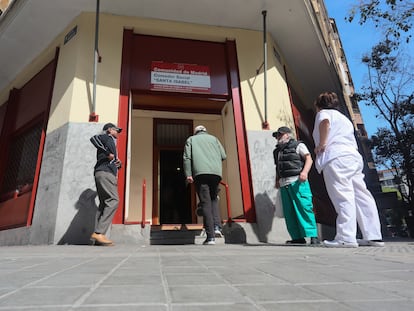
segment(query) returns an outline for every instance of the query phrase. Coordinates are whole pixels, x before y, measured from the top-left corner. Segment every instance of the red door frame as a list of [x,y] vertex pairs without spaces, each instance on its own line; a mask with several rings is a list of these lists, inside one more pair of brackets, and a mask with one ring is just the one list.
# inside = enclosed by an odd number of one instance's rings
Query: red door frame
[[43,126],[39,145],[39,149],[33,184],[32,196],[31,196],[29,209],[27,221],[26,226],[31,226],[32,222],[33,216],[38,184],[39,180],[41,166],[46,136],[46,132],[48,123],[51,104],[56,74],[60,49],[56,48],[55,52],[55,56],[53,62],[53,67],[52,76],[50,81],[51,85],[49,95],[49,102],[45,111],[43,115],[44,117]]
[[[13,202],[9,205],[12,209],[9,215],[11,219],[18,220],[18,223],[13,223],[8,226],[2,226],[2,229],[25,226],[32,226],[32,222],[39,179],[47,127],[52,97],[59,54],[59,48],[56,47],[54,59],[44,67],[28,82],[20,89],[15,88],[11,90],[7,104],[7,109],[0,137],[3,143],[3,151],[0,156],[0,172],[4,173],[7,158],[9,155],[9,145],[8,140],[11,134],[27,129],[39,122],[42,122],[42,130],[39,143],[36,165],[29,199],[23,203],[19,203]],[[29,113],[29,121],[25,120],[23,125],[20,124],[16,131],[16,126],[19,103],[22,91],[29,83],[33,83],[34,80],[38,88],[40,82],[40,88],[45,86],[49,87],[49,92],[44,102],[45,104],[43,111]],[[43,74],[43,70],[50,67],[50,74],[41,78],[38,77],[39,74]],[[1,185],[3,175],[0,178]]]
[[226,51],[228,66],[228,75],[229,87],[231,90],[231,95],[233,103],[235,129],[240,173],[240,179],[242,191],[242,196],[243,208],[246,221],[250,223],[256,223],[256,215],[254,203],[252,183],[250,163],[249,154],[247,148],[247,135],[245,126],[241,92],[239,72],[236,49],[236,45],[235,41],[226,40]]
[[123,164],[124,169],[119,172],[118,179],[119,205],[120,208],[118,208],[113,219],[114,224],[124,224],[125,206],[126,176],[126,172],[125,168],[129,165],[127,162],[127,143],[129,134],[127,130],[128,128],[129,112],[130,90],[130,72],[132,55],[133,29],[125,29],[123,37],[122,57],[121,70],[120,93],[119,101],[118,126],[124,129],[118,137],[118,148],[119,158]]
[[[233,103],[235,128],[239,163],[242,194],[243,208],[246,221],[252,223],[256,222],[256,216],[253,195],[249,155],[247,148],[247,137],[244,119],[237,57],[235,41],[226,40],[225,44],[228,68],[228,86],[231,90],[231,96]],[[124,29],[122,56],[120,89],[118,125],[124,129],[128,128],[129,113],[130,87],[132,55],[132,48],[134,37],[133,29]],[[124,224],[125,202],[126,178],[126,169],[119,171],[118,185],[119,195],[119,207],[113,219],[114,224]],[[127,159],[127,152],[128,130],[123,130],[118,139],[119,158],[124,164],[124,168],[128,166]]]

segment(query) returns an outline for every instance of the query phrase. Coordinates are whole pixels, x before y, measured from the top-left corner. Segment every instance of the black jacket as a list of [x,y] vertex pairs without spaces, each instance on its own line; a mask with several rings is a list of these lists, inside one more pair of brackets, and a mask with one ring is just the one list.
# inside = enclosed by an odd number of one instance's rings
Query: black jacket
[[[90,138],[91,143],[97,148],[97,162],[94,168],[94,172],[101,171],[105,171],[110,172],[116,176],[118,169],[115,163],[118,158],[117,155],[115,140],[112,136],[105,133],[105,134],[96,135]],[[114,154],[114,159],[110,161],[108,158],[108,154]]]
[[286,144],[277,145],[275,150],[273,152],[277,175],[279,177],[288,177],[295,176],[299,175],[303,168],[304,162],[302,158],[296,151],[297,146],[301,142],[292,139]]

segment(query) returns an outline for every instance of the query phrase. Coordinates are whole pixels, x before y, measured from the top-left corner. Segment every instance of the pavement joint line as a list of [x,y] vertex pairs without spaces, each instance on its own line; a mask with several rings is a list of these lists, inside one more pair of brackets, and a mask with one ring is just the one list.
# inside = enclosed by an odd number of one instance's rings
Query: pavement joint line
[[85,262],[79,263],[75,265],[69,267],[62,270],[60,270],[42,278],[29,283],[12,291],[2,295],[0,295],[0,300],[11,295],[16,293],[26,288],[31,287],[36,284],[48,279],[61,273],[72,269],[76,267],[80,266],[86,263],[97,260],[96,258],[91,258],[93,259],[86,260]]
[[17,270],[13,271],[12,271],[8,274],[12,273],[19,272],[32,269],[39,266],[46,265],[51,261],[47,261],[49,262],[46,262],[35,264],[21,268]]
[[165,295],[167,310],[172,310],[171,305],[172,302],[171,293],[169,289],[169,286],[168,281],[163,270],[163,265],[161,253],[159,248],[157,249],[157,253],[159,264],[159,270],[162,284],[164,295]]
[[277,284],[273,284],[271,285],[280,286],[285,286],[287,285],[300,287],[303,286],[312,286],[319,285],[323,286],[328,285],[340,285],[349,284],[349,282],[347,281],[340,281],[336,282],[308,282],[304,282],[290,283],[292,282],[287,283]]
[[115,307],[113,308],[120,307],[134,307],[139,306],[137,307],[160,306],[166,306],[166,304],[161,302],[157,303],[158,302],[151,302],[133,303],[129,303],[125,302],[126,303],[104,303],[98,304],[100,303],[92,304],[83,304],[79,307],[85,308],[106,307]]
[[177,302],[171,304],[175,307],[182,306],[187,306],[185,307],[192,306],[230,306],[242,304],[241,302]]
[[316,299],[312,300],[308,299],[304,299],[286,300],[273,300],[260,301],[260,304],[266,305],[267,304],[290,304],[295,303],[293,304],[300,303],[330,303],[335,302],[337,301],[328,298],[326,299]]
[[393,283],[397,284],[404,283],[408,283],[408,281],[404,280],[382,280],[380,281],[353,281],[352,284],[363,284],[361,285],[370,284],[389,284]]
[[[0,307],[0,310],[4,310],[8,311],[13,310],[33,310],[33,306],[8,306],[4,307]],[[62,309],[67,310],[65,309],[71,306],[69,305],[42,305],[41,308],[43,309],[47,308],[45,309],[57,310]]]
[[132,254],[130,254],[122,260],[104,276],[101,280],[96,283],[84,294],[76,301],[75,302],[70,309],[71,310],[75,309],[81,305],[100,285],[107,279],[124,263],[131,257],[132,257]]

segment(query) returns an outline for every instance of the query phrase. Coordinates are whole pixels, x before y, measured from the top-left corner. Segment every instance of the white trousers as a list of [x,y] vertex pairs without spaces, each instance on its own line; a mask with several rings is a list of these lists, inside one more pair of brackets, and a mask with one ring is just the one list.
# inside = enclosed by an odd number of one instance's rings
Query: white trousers
[[335,240],[356,243],[357,223],[358,223],[363,239],[368,240],[378,240],[382,239],[381,230],[377,206],[373,196],[367,188],[364,179],[364,174],[362,173],[363,165],[362,155],[357,154],[353,155],[347,155],[339,157],[329,162],[323,170],[323,174],[328,194],[337,212]]

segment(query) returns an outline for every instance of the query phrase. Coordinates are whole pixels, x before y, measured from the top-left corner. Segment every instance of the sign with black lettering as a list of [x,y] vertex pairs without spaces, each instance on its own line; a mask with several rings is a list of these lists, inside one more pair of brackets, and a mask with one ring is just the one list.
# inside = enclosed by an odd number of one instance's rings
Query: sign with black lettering
[[151,90],[180,92],[199,93],[210,93],[211,89],[210,68],[207,66],[193,64],[173,63],[169,63],[158,61],[153,61],[151,64]]

